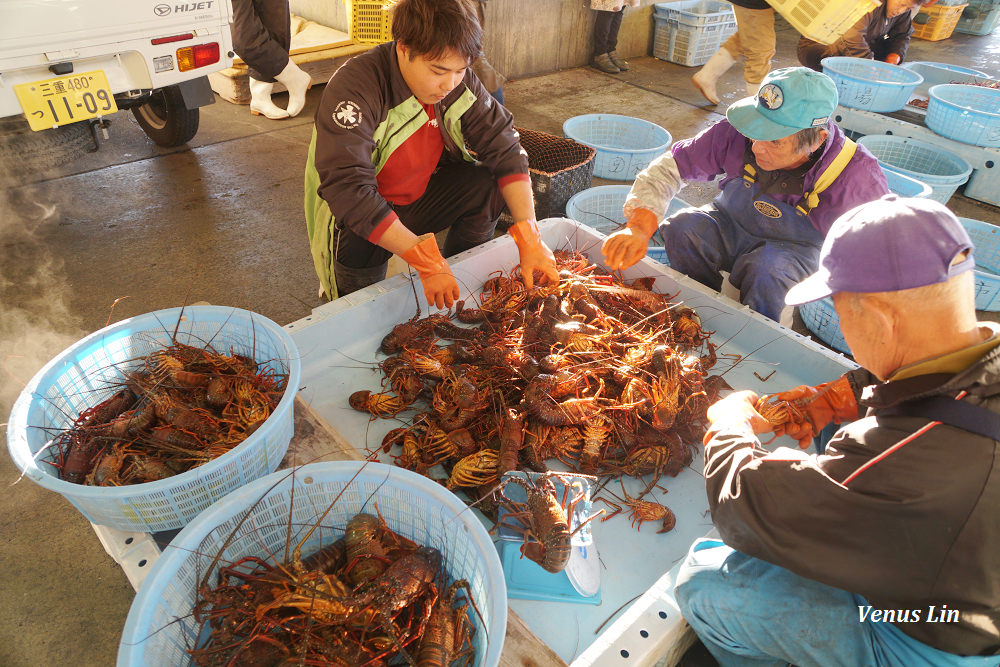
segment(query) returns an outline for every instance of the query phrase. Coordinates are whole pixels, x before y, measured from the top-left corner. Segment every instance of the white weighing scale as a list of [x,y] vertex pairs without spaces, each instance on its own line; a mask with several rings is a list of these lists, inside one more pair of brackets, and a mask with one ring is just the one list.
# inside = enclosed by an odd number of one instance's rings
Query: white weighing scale
[[[505,515],[510,523],[521,523],[516,519],[512,519],[501,505],[498,519],[500,540],[497,544],[506,581],[508,597],[522,599],[600,604],[600,558],[588,523],[572,536],[570,557],[564,570],[557,573],[550,572],[521,554],[523,536],[510,526],[502,525]],[[590,497],[591,481],[596,478],[570,473],[552,473],[550,478],[556,490],[557,498],[561,499],[568,484],[571,496],[582,493],[583,497],[577,504],[569,517],[570,531],[574,531],[590,517],[592,504]],[[505,486],[505,493],[511,501],[526,502],[527,491],[520,485],[512,483]],[[517,476],[533,484],[546,477],[545,473],[515,471],[504,474],[504,479]]]

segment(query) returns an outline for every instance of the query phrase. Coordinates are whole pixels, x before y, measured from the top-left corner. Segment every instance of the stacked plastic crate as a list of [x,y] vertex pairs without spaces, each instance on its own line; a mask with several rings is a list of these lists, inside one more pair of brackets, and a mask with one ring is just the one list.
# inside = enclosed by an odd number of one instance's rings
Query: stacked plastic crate
[[931,41],[937,41],[946,39],[952,35],[960,18],[968,4],[960,0],[939,0],[936,4],[920,8],[919,12],[913,19],[913,37]]
[[974,35],[986,35],[992,33],[1000,20],[1000,0],[969,0],[968,5],[963,11],[954,30],[957,32]]
[[730,3],[715,0],[684,0],[676,2],[654,4],[654,17],[655,26],[653,50],[654,57],[686,66],[702,66],[736,30],[735,16]]
[[346,0],[349,17],[349,31],[351,39],[357,44],[378,44],[392,40],[391,21],[391,14],[389,10],[389,4],[383,0]]

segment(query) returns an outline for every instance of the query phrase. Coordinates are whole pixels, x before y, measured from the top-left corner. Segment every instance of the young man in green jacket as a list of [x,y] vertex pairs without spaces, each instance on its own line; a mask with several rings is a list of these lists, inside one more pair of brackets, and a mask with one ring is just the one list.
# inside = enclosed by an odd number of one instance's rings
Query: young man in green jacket
[[[324,294],[332,299],[384,279],[388,259],[395,253],[419,273],[428,304],[449,308],[459,296],[459,286],[444,258],[491,239],[505,204],[516,222],[509,230],[518,245],[522,275],[530,288],[535,271],[546,281],[558,281],[553,254],[538,235],[526,154],[521,147],[509,112],[494,100],[469,67],[481,54],[481,32],[474,0],[401,0],[393,9],[393,40],[348,61],[330,78],[320,102],[306,169],[305,208],[313,260]],[[434,234],[449,228],[442,253],[438,248]]]

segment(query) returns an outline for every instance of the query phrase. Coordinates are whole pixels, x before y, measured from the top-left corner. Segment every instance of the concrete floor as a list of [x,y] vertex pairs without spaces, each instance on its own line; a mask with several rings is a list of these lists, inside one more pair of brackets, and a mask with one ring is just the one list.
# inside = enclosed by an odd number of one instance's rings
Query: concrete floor
[[[249,115],[248,108],[221,101],[202,110],[200,132],[186,148],[163,150],[149,142],[127,112],[114,117],[110,140],[99,150],[28,183],[15,175],[0,184],[0,342],[0,418],[8,414],[21,386],[48,360],[77,339],[111,321],[197,300],[252,309],[283,325],[308,315],[320,303],[302,219],[302,173],[314,113],[322,88],[313,89],[306,110],[296,119],[275,122]],[[119,637],[134,594],[121,569],[104,551],[87,521],[63,498],[19,477],[8,456],[0,460],[0,610],[0,665],[106,665],[114,663]],[[666,127],[676,139],[688,137],[717,120],[726,107],[744,95],[740,68],[733,68],[718,85],[726,92],[718,109],[707,107],[688,81],[695,70],[645,57],[635,57],[632,72],[614,76],[583,67],[509,83],[504,89],[517,125],[561,135],[562,121],[582,113],[613,112],[645,118]],[[998,73],[1000,34],[978,38],[957,34],[944,42],[912,41],[909,59],[952,62]],[[956,195],[950,205],[960,215],[1000,224],[1000,209]],[[794,65],[797,33],[780,21],[775,67]],[[692,204],[706,203],[716,191],[712,185],[694,184],[680,194]]]

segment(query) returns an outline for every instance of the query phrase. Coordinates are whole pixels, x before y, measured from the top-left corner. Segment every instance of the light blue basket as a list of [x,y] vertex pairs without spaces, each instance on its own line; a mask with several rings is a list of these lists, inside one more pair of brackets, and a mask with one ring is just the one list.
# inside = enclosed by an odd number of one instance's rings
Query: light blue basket
[[[301,372],[299,354],[289,334],[270,319],[250,311],[216,306],[191,306],[167,309],[123,320],[87,336],[59,354],[35,375],[15,402],[8,424],[8,448],[15,465],[31,480],[66,497],[91,522],[127,531],[154,532],[182,527],[210,505],[233,490],[276,469],[287,450],[293,431],[293,403]],[[160,481],[120,487],[87,486],[62,480],[50,462],[59,454],[56,447],[46,447],[54,433],[69,428],[80,413],[110,397],[123,383],[124,374],[141,364],[140,358],[171,344],[176,326],[176,342],[201,348],[208,344],[221,354],[239,353],[253,358],[275,374],[287,375],[287,389],[271,416],[259,428],[236,447],[208,463]]]
[[892,170],[883,168],[882,170],[886,177],[890,192],[894,193],[902,197],[923,198],[928,198],[932,193],[932,188],[927,184],[914,178]]
[[1000,275],[978,269],[974,270],[975,296],[976,310],[993,312],[1000,311],[1000,298],[996,298],[1000,290]]
[[[606,185],[592,187],[576,194],[567,202],[566,217],[581,223],[597,231],[606,236],[624,227],[626,221],[623,210],[624,205],[631,186],[625,185]],[[666,255],[662,246],[654,246],[654,239],[659,237],[655,235],[650,241],[648,256],[667,265]],[[669,203],[665,218],[685,208],[690,208],[690,204],[675,196]]]
[[[177,535],[153,565],[133,601],[122,634],[117,661],[118,667],[189,664],[188,650],[198,641],[198,626],[191,614],[198,584],[202,579],[214,583],[218,567],[252,555],[269,562],[286,557],[286,546],[304,539],[303,557],[340,538],[349,519],[360,512],[380,513],[392,531],[421,545],[437,548],[442,554],[449,577],[467,580],[481,617],[470,608],[475,654],[472,664],[482,667],[498,666],[507,624],[507,593],[499,557],[492,540],[480,520],[456,496],[437,483],[417,473],[386,464],[354,462],[319,462],[297,468],[294,475],[284,470],[268,475],[230,494],[197,517]],[[344,492],[325,517],[319,518],[340,492]],[[322,526],[306,539],[306,533],[318,520]]]
[[890,112],[902,109],[910,98],[915,88],[924,80],[917,72],[883,62],[861,58],[835,56],[822,59],[823,72],[833,80],[838,90],[839,104],[847,107],[877,112]]
[[735,19],[725,23],[713,23],[705,25],[691,25],[683,21],[667,19],[660,16],[654,16],[654,36],[652,55],[656,58],[684,66],[693,67],[705,64],[720,47],[723,42],[736,32],[737,26]]
[[731,3],[720,0],[676,0],[671,2],[654,3],[654,16],[666,19],[681,21],[688,24],[697,26],[731,22],[736,20]]
[[648,251],[646,256],[648,258],[668,266],[670,266],[669,260],[664,246],[651,246]]
[[877,159],[883,170],[895,171],[928,184],[933,189],[929,198],[945,204],[958,188],[967,181],[972,171],[971,165],[961,157],[937,146],[917,140],[893,135],[867,135],[859,138],[858,143],[869,149]]
[[978,220],[960,217],[959,219],[968,233],[975,247],[974,254],[976,262],[975,280],[976,298],[976,308],[985,311],[1000,311],[1000,263],[1000,227]]
[[928,105],[925,122],[928,127],[940,135],[963,143],[992,148],[1000,148],[1000,89],[979,86],[956,84],[940,84],[930,88]]
[[737,28],[732,4],[718,0],[679,0],[674,2],[654,4],[654,39],[652,53],[653,57],[686,66],[701,66],[718,50],[723,41],[729,38]]
[[901,66],[916,72],[922,76],[924,80],[914,91],[915,95],[927,96],[929,88],[935,85],[949,83],[969,83],[981,79],[989,79],[989,75],[981,71],[948,63],[929,61],[910,61]]
[[672,142],[671,134],[660,126],[648,121],[627,116],[610,114],[587,114],[567,119],[563,125],[563,131],[566,136],[580,143],[593,147],[597,152],[595,157],[594,176],[611,180],[630,181],[652,161],[667,151]]
[[986,222],[968,218],[958,217],[969,235],[975,247],[974,253],[977,267],[991,273],[1000,274],[1000,227]]
[[844,338],[839,325],[839,317],[834,307],[831,296],[799,305],[798,312],[806,327],[821,340],[841,353],[851,355],[851,351]]
[[957,32],[974,35],[986,35],[992,33],[1000,21],[1000,0],[968,0],[968,4],[958,21],[954,30]]

